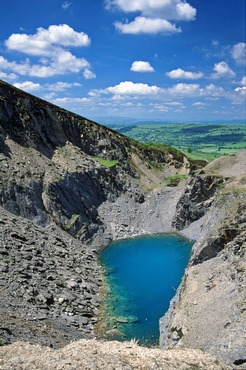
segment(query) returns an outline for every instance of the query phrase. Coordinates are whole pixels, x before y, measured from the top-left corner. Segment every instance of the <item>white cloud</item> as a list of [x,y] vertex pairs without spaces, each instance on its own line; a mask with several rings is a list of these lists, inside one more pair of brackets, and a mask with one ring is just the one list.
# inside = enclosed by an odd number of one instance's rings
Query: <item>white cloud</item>
[[64,103],[76,103],[87,102],[91,100],[88,98],[71,98],[65,97],[67,98],[58,98],[54,100],[57,104],[57,102]]
[[94,73],[87,68],[86,68],[83,73],[84,78],[87,79],[92,79],[96,78],[96,77],[95,73]]
[[213,70],[216,72],[210,75],[213,79],[224,78],[232,78],[236,76],[235,72],[231,70],[231,69],[227,63],[223,61],[219,63],[215,63]]
[[200,95],[202,96],[206,95],[212,97],[217,97],[222,96],[226,97],[226,95],[227,95],[225,91],[222,87],[218,87],[213,84],[210,84],[200,90]]
[[246,44],[244,43],[239,43],[235,45],[234,45],[231,52],[232,57],[236,62],[236,63],[240,64],[244,64],[245,62],[246,50],[245,46]]
[[244,76],[241,81],[241,85],[246,86],[246,76]]
[[39,77],[45,78],[46,77],[50,77],[56,75],[61,75],[72,72],[77,73],[84,69],[88,69],[91,65],[83,58],[77,58],[68,51],[62,50],[60,52],[49,60],[46,61],[46,66],[41,59],[41,64],[37,64],[31,65],[29,59],[27,59],[23,62],[19,63],[14,62],[10,62],[6,59],[0,56],[0,68],[4,70],[9,70],[20,75],[26,76]]
[[68,73],[77,73],[83,70],[84,78],[94,78],[95,76],[89,69],[91,64],[83,58],[78,58],[66,49],[69,47],[79,47],[88,46],[90,42],[89,36],[82,32],[77,32],[67,25],[63,24],[58,26],[54,25],[50,26],[48,29],[38,28],[37,33],[33,35],[21,34],[12,34],[5,43],[8,49],[18,51],[33,56],[40,56],[39,64],[31,64],[29,59],[27,59],[23,62],[19,63],[13,62],[9,62],[4,58],[0,56],[0,68],[22,75],[40,77],[50,77],[56,75]]
[[188,84],[180,83],[175,85],[174,85],[170,88],[168,88],[169,93],[172,95],[178,95],[191,96],[199,93],[199,84]]
[[183,105],[183,103],[173,101],[171,102],[165,102],[165,105],[176,106]]
[[237,92],[244,93],[242,94],[246,93],[246,86],[242,86],[244,87],[238,87],[234,90]]
[[16,74],[12,73],[8,74],[4,72],[0,71],[0,79],[3,79],[5,81],[12,81],[17,79],[19,77]]
[[68,83],[59,81],[53,84],[46,84],[45,83],[44,88],[51,91],[64,91],[69,88],[74,87],[76,87],[83,86],[79,83]]
[[57,97],[57,94],[53,92],[49,93],[44,95],[44,99],[49,100],[53,99],[56,95]]
[[117,30],[124,34],[155,34],[159,33],[166,34],[170,34],[174,33],[181,32],[181,28],[176,28],[176,25],[171,23],[168,21],[164,19],[159,18],[153,19],[140,16],[135,18],[135,20],[129,23],[115,22],[115,26]]
[[42,89],[41,85],[38,83],[34,83],[30,81],[26,81],[22,83],[15,83],[14,86],[18,88],[28,92],[32,91],[36,91]]
[[91,106],[91,102],[90,99],[86,97],[82,98],[77,98],[73,97],[73,98],[66,97],[64,98],[60,98],[54,99],[53,98],[52,103],[57,105],[60,106],[69,107],[67,108],[74,107],[80,107],[82,103],[82,105],[86,105],[89,103]]
[[175,70],[173,70],[171,71],[166,73],[167,76],[173,79],[189,79],[193,80],[194,79],[198,79],[203,77],[203,73],[201,72],[196,73],[194,72],[184,71],[183,69],[179,68]]
[[212,46],[218,47],[217,46],[219,45],[219,41],[217,40],[213,40],[212,42]]
[[196,9],[186,2],[186,0],[106,0],[106,8],[108,9],[117,8],[126,13],[133,12],[140,12],[140,15],[135,18],[132,22],[123,23],[119,21],[115,23],[116,29],[122,33],[127,34],[155,34],[159,33],[166,34],[181,32],[181,28],[177,28],[175,24],[169,22],[169,20],[186,21],[194,20],[196,16]]
[[131,68],[130,69],[131,71],[140,72],[154,72],[154,68],[151,66],[149,62],[141,61],[134,61],[132,64]]
[[22,75],[27,75],[30,69],[30,63],[28,59],[24,62],[17,64],[19,63],[14,62],[10,62],[6,59],[4,57],[0,56],[0,69],[5,70],[9,70],[12,72]]
[[207,106],[207,103],[199,102],[195,102],[191,105],[196,107],[200,109],[206,108],[204,107]]
[[62,8],[64,9],[68,9],[71,5],[72,3],[67,1],[66,2],[62,4]]
[[106,0],[106,4],[108,9],[116,7],[125,12],[134,12],[139,11],[142,15],[153,18],[160,17],[165,19],[180,20],[184,20],[189,21],[195,19],[196,13],[196,9],[189,4],[185,1],[181,0]]
[[61,46],[68,46],[79,47],[86,46],[90,45],[90,40],[87,34],[81,32],[77,32],[73,30],[74,29],[64,23],[63,25],[52,25],[47,29],[41,28],[41,27],[37,29],[37,33],[33,35],[21,34],[13,34],[4,42],[8,49],[17,51],[22,52],[29,55],[44,56],[49,56],[54,55]]
[[159,93],[162,89],[155,85],[151,86],[148,85],[143,83],[134,83],[130,81],[125,81],[113,87],[108,87],[105,91],[116,95],[155,95]]
[[155,108],[153,109],[156,109],[161,112],[168,112],[169,110],[169,108],[162,104],[157,103],[153,104],[149,104]]

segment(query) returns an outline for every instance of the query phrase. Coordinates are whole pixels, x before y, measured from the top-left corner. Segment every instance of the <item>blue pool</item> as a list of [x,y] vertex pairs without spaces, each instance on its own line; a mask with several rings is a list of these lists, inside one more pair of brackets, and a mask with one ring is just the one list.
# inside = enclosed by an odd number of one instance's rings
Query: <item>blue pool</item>
[[160,234],[156,235],[146,236],[124,240],[116,241],[100,253],[100,262],[104,269],[105,282],[104,297],[103,302],[101,307],[102,313],[100,320],[101,325],[100,330],[106,335],[113,337],[109,339],[128,340],[134,338],[139,340],[139,344],[146,345],[156,344],[159,337],[159,318],[164,315],[168,308],[171,298],[175,295],[175,291],[178,287],[180,283],[189,259],[193,242],[174,234]]

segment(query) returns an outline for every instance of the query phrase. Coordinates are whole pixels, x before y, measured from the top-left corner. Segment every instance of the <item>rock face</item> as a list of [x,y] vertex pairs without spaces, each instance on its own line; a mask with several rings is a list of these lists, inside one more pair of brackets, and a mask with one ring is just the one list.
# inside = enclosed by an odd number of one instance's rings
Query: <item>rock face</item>
[[[139,143],[93,122],[34,97],[0,81],[0,269],[1,273],[0,290],[0,332],[2,345],[22,340],[58,348],[75,339],[94,337],[93,327],[100,312],[100,288],[102,284],[101,269],[97,261],[97,254],[114,239],[149,233],[172,232],[177,229],[185,236],[197,240],[183,281],[160,325],[162,347],[201,348],[214,354],[231,366],[244,365],[246,356],[245,343],[245,272],[246,200],[245,151],[237,155],[218,159],[201,170],[201,164],[191,162],[180,152],[170,147]],[[166,180],[176,186],[177,178],[181,180],[176,187],[168,187]]]
[[[106,202],[112,203],[124,194],[125,199],[133,199],[133,205],[145,203],[146,191],[164,185],[166,177],[180,174],[187,175],[194,166],[183,154],[172,148],[163,146],[159,148],[155,146],[144,145],[77,115],[70,113],[1,82],[0,87],[0,148],[1,152],[0,205],[15,215],[20,215],[42,226],[47,226],[54,223],[74,236],[85,242],[100,239],[97,244],[107,245],[110,239],[104,240],[104,227],[98,212],[99,206]],[[112,235],[107,237],[112,239]]]
[[[205,167],[201,175],[198,175],[188,183],[183,195],[180,199],[174,224],[185,226],[191,225],[182,232],[188,236],[192,231],[192,221],[199,230],[198,238],[193,248],[189,265],[186,270],[183,283],[180,288],[178,293],[171,303],[168,313],[160,320],[161,340],[161,348],[167,348],[200,347],[216,355],[232,366],[246,366],[246,341],[245,332],[246,314],[245,310],[246,284],[246,190],[245,183],[246,175],[245,170],[246,150],[232,157],[217,160]],[[204,175],[206,180],[201,197],[204,197],[204,203],[197,207],[197,198],[194,194],[194,187],[199,188],[201,183],[204,182]],[[232,165],[231,174],[224,164],[228,161],[231,165],[232,160],[237,166],[236,174]],[[221,177],[226,168],[226,179]],[[216,192],[214,190],[214,184],[218,184]],[[193,180],[193,187],[189,186]],[[186,215],[191,215],[190,219]]]
[[93,336],[93,326],[100,312],[99,289],[102,283],[101,269],[97,261],[98,252],[116,238],[168,230],[172,230],[171,218],[164,214],[162,204],[168,201],[170,211],[178,200],[183,184],[178,190],[166,187],[165,178],[179,174],[186,175],[195,167],[183,154],[170,147],[160,147],[145,145],[131,140],[94,122],[65,111],[0,81],[0,271],[1,271],[0,294],[1,325],[0,330],[2,343],[6,344],[20,339],[55,347],[60,347],[74,339]]

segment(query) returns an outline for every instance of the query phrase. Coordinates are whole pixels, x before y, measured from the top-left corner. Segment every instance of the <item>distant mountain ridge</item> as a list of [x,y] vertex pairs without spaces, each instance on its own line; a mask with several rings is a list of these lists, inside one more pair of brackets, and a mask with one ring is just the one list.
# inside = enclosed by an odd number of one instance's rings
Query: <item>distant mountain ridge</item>
[[167,120],[152,118],[154,119],[144,119],[128,117],[121,117],[115,116],[117,117],[91,117],[91,119],[107,126],[127,125],[132,126],[130,125],[151,124],[219,124],[242,125],[246,125],[246,120],[244,119],[221,120],[210,120],[206,121],[194,120],[183,121],[181,120]]

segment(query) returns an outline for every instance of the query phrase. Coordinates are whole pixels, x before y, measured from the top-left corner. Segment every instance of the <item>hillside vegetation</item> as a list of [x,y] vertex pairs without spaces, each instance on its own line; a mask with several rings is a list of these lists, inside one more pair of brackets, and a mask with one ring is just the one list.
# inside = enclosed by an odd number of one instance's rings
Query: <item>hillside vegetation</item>
[[140,125],[128,126],[112,126],[117,131],[142,142],[153,142],[170,145],[184,152],[192,159],[206,159],[210,161],[217,157],[229,154],[233,154],[241,150],[246,149],[246,125],[214,124],[138,124]]

